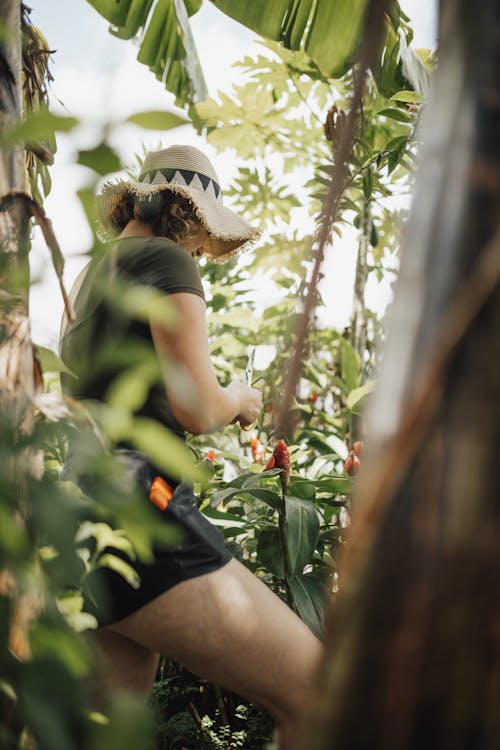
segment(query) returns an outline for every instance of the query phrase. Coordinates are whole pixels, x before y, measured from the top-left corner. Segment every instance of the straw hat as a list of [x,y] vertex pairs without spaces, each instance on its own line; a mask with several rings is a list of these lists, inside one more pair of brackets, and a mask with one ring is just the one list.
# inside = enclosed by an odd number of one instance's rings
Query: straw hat
[[120,201],[127,192],[141,197],[150,195],[161,190],[167,190],[185,197],[192,203],[196,216],[209,233],[209,237],[204,244],[204,253],[217,262],[222,262],[246,249],[260,237],[261,232],[247,223],[230,209],[223,205],[222,193],[217,175],[209,159],[197,148],[185,145],[174,145],[165,149],[149,152],[145,157],[138,181],[124,180],[107,183],[98,196],[98,208],[102,222],[106,227],[119,232],[122,228],[117,224],[115,212]]

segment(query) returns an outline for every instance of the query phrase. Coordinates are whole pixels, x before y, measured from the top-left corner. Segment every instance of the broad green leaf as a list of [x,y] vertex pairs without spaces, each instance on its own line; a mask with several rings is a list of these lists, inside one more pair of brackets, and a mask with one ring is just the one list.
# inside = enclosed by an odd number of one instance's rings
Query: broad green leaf
[[136,448],[146,453],[158,468],[163,469],[170,477],[178,479],[185,479],[189,481],[205,481],[205,474],[201,467],[195,464],[192,454],[186,447],[183,441],[158,422],[144,417],[136,417],[128,436]]
[[133,412],[137,412],[145,402],[151,387],[155,382],[160,380],[161,374],[158,362],[154,360],[149,360],[138,365],[129,367],[122,371],[113,381],[106,394],[106,400],[110,406],[114,406],[123,408]]
[[421,103],[423,100],[423,95],[415,91],[399,91],[390,97],[389,101],[396,101],[408,103]]
[[122,165],[119,156],[107,143],[103,142],[93,149],[79,151],[77,162],[92,169],[100,175],[104,175],[121,170]]
[[252,0],[211,0],[218,8],[228,15],[264,37],[278,41],[295,51],[302,47],[325,74],[334,77],[339,77],[344,74],[353,62],[357,52],[367,0],[319,0],[315,3],[310,0],[275,0],[271,3],[259,2]]
[[326,587],[322,575],[317,572],[298,576],[289,580],[289,586],[297,612],[302,619],[316,636],[321,638],[323,633],[324,609],[326,605]]
[[314,501],[315,497],[315,487],[311,480],[292,475],[290,479],[290,483],[287,491],[289,495],[303,500]]
[[176,324],[177,318],[175,310],[164,294],[151,287],[133,284],[120,283],[116,280],[112,286],[108,285],[107,296],[117,310],[121,311],[131,318],[148,322],[152,321],[167,328],[171,328]]
[[304,567],[310,561],[318,540],[320,524],[318,514],[312,501],[285,495],[286,521],[286,538],[288,554],[288,566],[287,575],[291,577],[301,573]]
[[[105,721],[94,714],[91,736],[87,744],[93,750],[149,750],[155,746],[153,713],[144,701],[130,693],[121,693],[113,692],[111,696],[111,706],[107,709]],[[74,742],[70,747],[74,749]],[[50,750],[56,750],[55,746]]]
[[342,339],[341,361],[342,371],[342,378],[349,391],[351,391],[359,385],[360,367],[359,355],[346,339]]
[[152,462],[156,466],[174,479],[203,482],[207,479],[202,467],[194,462],[193,456],[183,441],[159,422],[145,417],[133,417],[127,410],[103,406],[98,409],[98,417],[107,435],[115,442],[125,441],[147,455]]
[[273,528],[267,527],[258,532],[257,537],[257,557],[259,562],[268,570],[278,577],[283,579],[285,576],[285,569],[283,551],[281,545],[279,532],[278,528]]
[[341,476],[332,475],[328,477],[314,480],[314,483],[318,491],[327,491],[336,494],[348,495],[352,489],[352,480]]
[[349,410],[357,414],[361,413],[362,405],[361,401],[375,389],[375,381],[372,380],[367,382],[358,388],[353,389],[349,394],[346,400],[346,405]]
[[247,526],[247,522],[239,517],[226,512],[219,511],[213,508],[208,507],[203,510],[203,514],[209,518],[213,525],[224,528],[235,528],[240,529]]
[[85,721],[83,687],[80,680],[75,679],[61,659],[54,655],[43,654],[20,665],[18,670],[17,691],[21,714],[35,740],[38,750],[69,750],[75,746],[75,728],[83,727]]
[[73,129],[79,122],[76,118],[56,115],[45,109],[40,109],[25,120],[16,124],[9,130],[3,133],[0,138],[0,143],[5,146],[15,142],[20,142],[29,145],[52,136],[54,132],[67,132]]
[[221,503],[223,503],[235,497],[249,497],[257,499],[267,504],[271,507],[280,510],[282,503],[281,497],[278,493],[271,490],[255,487],[243,488],[227,487],[216,492],[212,495],[210,503],[212,508],[216,507]]
[[46,621],[42,618],[33,628],[30,633],[30,644],[33,657],[53,656],[59,659],[75,677],[80,678],[84,677],[88,670],[88,661],[90,654],[86,642],[70,629],[59,626],[56,631],[53,623]]
[[184,125],[190,122],[189,118],[179,114],[166,111],[146,111],[131,115],[126,121],[136,125],[145,129],[154,130],[167,130]]
[[351,66],[356,58],[363,27],[363,20],[367,5],[367,0],[318,0],[305,44],[305,50],[318,65],[324,74],[336,78],[341,77]]
[[204,100],[208,94],[196,48],[189,25],[189,17],[201,7],[201,0],[87,0],[97,11],[112,24],[111,31],[114,35],[122,39],[129,39],[135,36],[142,30],[138,61],[148,65],[150,69],[166,88],[174,93],[178,102],[182,105]]

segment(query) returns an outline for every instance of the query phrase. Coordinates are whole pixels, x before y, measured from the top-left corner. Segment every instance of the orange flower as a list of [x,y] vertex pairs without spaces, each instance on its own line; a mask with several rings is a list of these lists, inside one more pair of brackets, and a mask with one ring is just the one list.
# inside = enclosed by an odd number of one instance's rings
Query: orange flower
[[214,450],[213,449],[209,449],[206,454],[206,456],[207,460],[212,461],[215,459],[216,455]]
[[250,441],[250,444],[253,458],[255,462],[260,463],[263,459],[265,451],[257,435],[253,435]]

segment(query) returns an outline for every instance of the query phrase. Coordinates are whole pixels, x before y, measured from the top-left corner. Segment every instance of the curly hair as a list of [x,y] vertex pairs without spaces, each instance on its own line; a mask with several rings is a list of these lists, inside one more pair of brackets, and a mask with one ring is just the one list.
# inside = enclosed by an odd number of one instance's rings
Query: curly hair
[[187,237],[197,234],[203,225],[195,213],[194,205],[185,197],[166,190],[162,190],[147,196],[138,196],[130,192],[125,192],[115,207],[113,222],[120,231],[124,229],[128,222],[134,219],[150,226],[155,236],[165,237],[179,244]]

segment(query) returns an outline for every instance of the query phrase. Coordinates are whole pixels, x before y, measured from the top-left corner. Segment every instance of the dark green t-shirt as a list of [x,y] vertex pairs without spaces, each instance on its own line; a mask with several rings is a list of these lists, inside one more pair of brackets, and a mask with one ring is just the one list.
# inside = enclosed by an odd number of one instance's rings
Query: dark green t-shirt
[[116,379],[130,368],[136,368],[137,380],[134,387],[145,390],[143,402],[136,410],[135,414],[156,419],[180,435],[185,433],[171,413],[152,339],[149,323],[126,312],[127,295],[135,285],[152,287],[167,295],[179,292],[189,292],[205,298],[197,264],[187,252],[170,240],[159,237],[147,238],[132,237],[121,239],[109,246],[103,255],[91,261],[74,302],[75,322],[67,326],[60,341],[60,356],[76,376],[61,374],[62,391],[74,398],[103,401]]

